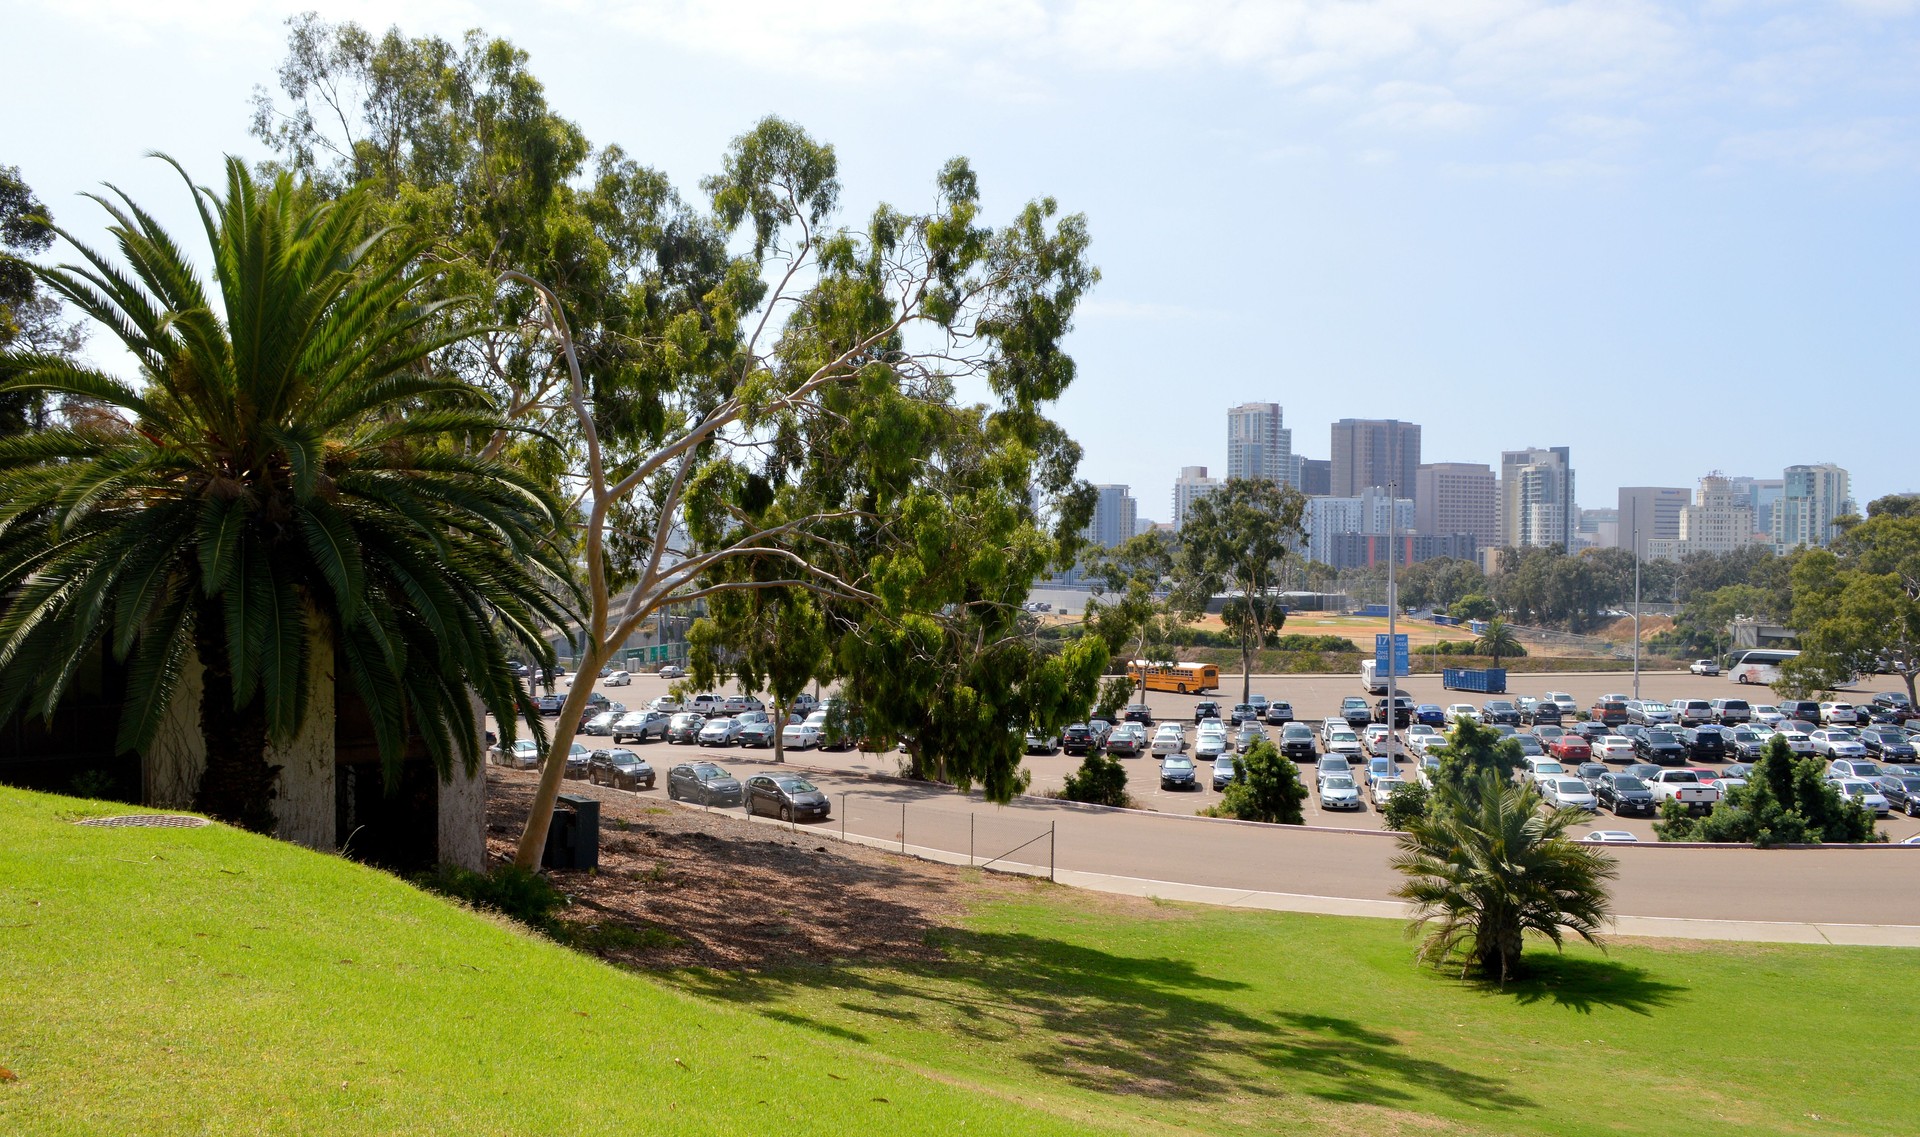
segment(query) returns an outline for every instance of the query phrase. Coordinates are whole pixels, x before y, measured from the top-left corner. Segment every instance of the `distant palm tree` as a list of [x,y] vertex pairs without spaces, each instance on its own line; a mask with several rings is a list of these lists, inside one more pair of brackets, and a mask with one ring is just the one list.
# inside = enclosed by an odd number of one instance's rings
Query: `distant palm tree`
[[1592,943],[1609,915],[1608,883],[1618,874],[1613,860],[1598,849],[1569,840],[1564,833],[1585,815],[1569,808],[1541,814],[1537,792],[1487,769],[1460,789],[1439,792],[1426,815],[1410,821],[1392,866],[1409,878],[1394,894],[1414,904],[1411,934],[1424,934],[1418,954],[1421,961],[1437,966],[1455,963],[1502,984],[1521,975],[1524,938],[1528,932],[1544,935],[1560,948],[1567,930]]
[[1498,667],[1502,656],[1519,654],[1522,649],[1519,641],[1511,626],[1503,618],[1496,616],[1488,622],[1485,631],[1474,644],[1478,653],[1492,656],[1493,666]]
[[471,772],[479,761],[471,689],[505,722],[529,709],[508,669],[507,644],[547,659],[541,623],[565,617],[548,588],[567,568],[553,535],[562,507],[522,471],[464,456],[459,438],[485,438],[504,425],[483,394],[433,371],[432,354],[471,331],[429,332],[437,308],[414,297],[437,272],[369,230],[364,196],[316,203],[285,177],[259,186],[238,159],[228,159],[226,196],[192,190],[205,230],[211,289],[180,246],[129,198],[95,197],[109,211],[123,266],[73,241],[87,264],[33,271],[119,340],[141,367],[139,388],[57,357],[20,353],[0,357],[0,391],[43,389],[67,397],[70,425],[0,442],[0,720],[23,708],[49,716],[96,648],[129,663],[119,749],[141,749],[152,741],[193,655],[205,666],[199,717],[208,759],[195,804],[209,814],[263,832],[274,828],[275,769],[266,759],[269,742],[291,740],[308,712],[310,657],[330,650],[335,674],[365,700],[391,782],[412,732],[446,775],[456,754]]

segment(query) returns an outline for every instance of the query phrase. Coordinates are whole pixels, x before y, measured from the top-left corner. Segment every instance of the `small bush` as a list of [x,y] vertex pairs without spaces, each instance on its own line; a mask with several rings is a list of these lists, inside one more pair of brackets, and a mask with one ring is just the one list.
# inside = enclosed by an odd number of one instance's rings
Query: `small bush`
[[1381,810],[1384,822],[1390,829],[1404,831],[1412,822],[1426,815],[1430,795],[1427,787],[1413,782],[1408,782],[1394,788]]
[[426,889],[461,900],[475,907],[498,912],[534,928],[551,934],[554,914],[569,902],[546,877],[534,871],[511,865],[503,866],[487,874],[443,864],[415,878],[415,883]]
[[1090,751],[1077,771],[1066,778],[1064,787],[1058,795],[1065,800],[1119,807],[1130,807],[1135,803],[1126,790],[1126,771],[1120,762],[1100,752]]
[[1239,760],[1241,777],[1228,786],[1217,806],[1201,811],[1202,815],[1235,818],[1242,820],[1298,825],[1304,823],[1303,804],[1308,794],[1292,761],[1282,757],[1270,741],[1261,738],[1255,742]]

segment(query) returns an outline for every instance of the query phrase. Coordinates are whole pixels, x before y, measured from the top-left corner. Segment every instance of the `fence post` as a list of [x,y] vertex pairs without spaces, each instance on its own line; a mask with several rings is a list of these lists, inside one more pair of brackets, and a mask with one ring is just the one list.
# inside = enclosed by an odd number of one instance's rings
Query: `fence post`
[[842,796],[841,839],[844,845],[846,838],[846,813],[848,796],[851,791],[842,791]]
[[902,813],[901,834],[901,851],[904,855],[907,846],[906,839],[907,804],[903,802],[901,808]]
[[1056,869],[1056,844],[1057,822],[1050,822],[1049,841],[1049,876],[1050,882],[1057,882]]
[[975,862],[975,814],[969,812],[969,867],[973,867]]

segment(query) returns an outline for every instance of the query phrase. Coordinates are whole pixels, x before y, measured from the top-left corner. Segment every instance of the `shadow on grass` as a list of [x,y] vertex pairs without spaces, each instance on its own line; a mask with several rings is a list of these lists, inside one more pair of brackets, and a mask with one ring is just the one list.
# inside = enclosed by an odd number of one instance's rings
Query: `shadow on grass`
[[1644,969],[1608,959],[1556,954],[1529,953],[1526,959],[1528,975],[1520,981],[1508,984],[1501,992],[1525,1006],[1548,1002],[1588,1014],[1598,1007],[1618,1009],[1649,1016],[1653,1009],[1670,1005],[1682,988],[1655,978]]
[[746,975],[687,969],[665,978],[699,995],[764,1008],[768,1016],[844,1038],[908,1026],[1022,1063],[1038,1075],[1087,1090],[1199,1101],[1301,1094],[1337,1102],[1408,1107],[1435,1095],[1480,1109],[1498,1111],[1532,1108],[1536,1103],[1499,1081],[1408,1053],[1397,1039],[1350,1019],[1265,1009],[1271,992],[1252,993],[1245,983],[1208,976],[1185,960],[1133,956],[1026,933],[945,931],[946,962],[857,967],[807,966]]

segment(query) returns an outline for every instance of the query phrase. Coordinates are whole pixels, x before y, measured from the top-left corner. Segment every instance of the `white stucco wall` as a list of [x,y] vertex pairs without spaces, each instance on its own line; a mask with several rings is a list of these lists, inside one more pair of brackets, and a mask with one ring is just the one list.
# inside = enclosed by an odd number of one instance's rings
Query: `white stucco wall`
[[[441,861],[478,871],[485,868],[485,799],[486,783],[484,766],[477,768],[472,776],[467,775],[456,757],[451,781],[440,783],[438,794],[438,854]],[[477,752],[485,754],[479,727],[484,717],[484,707],[476,694],[471,697]]]

